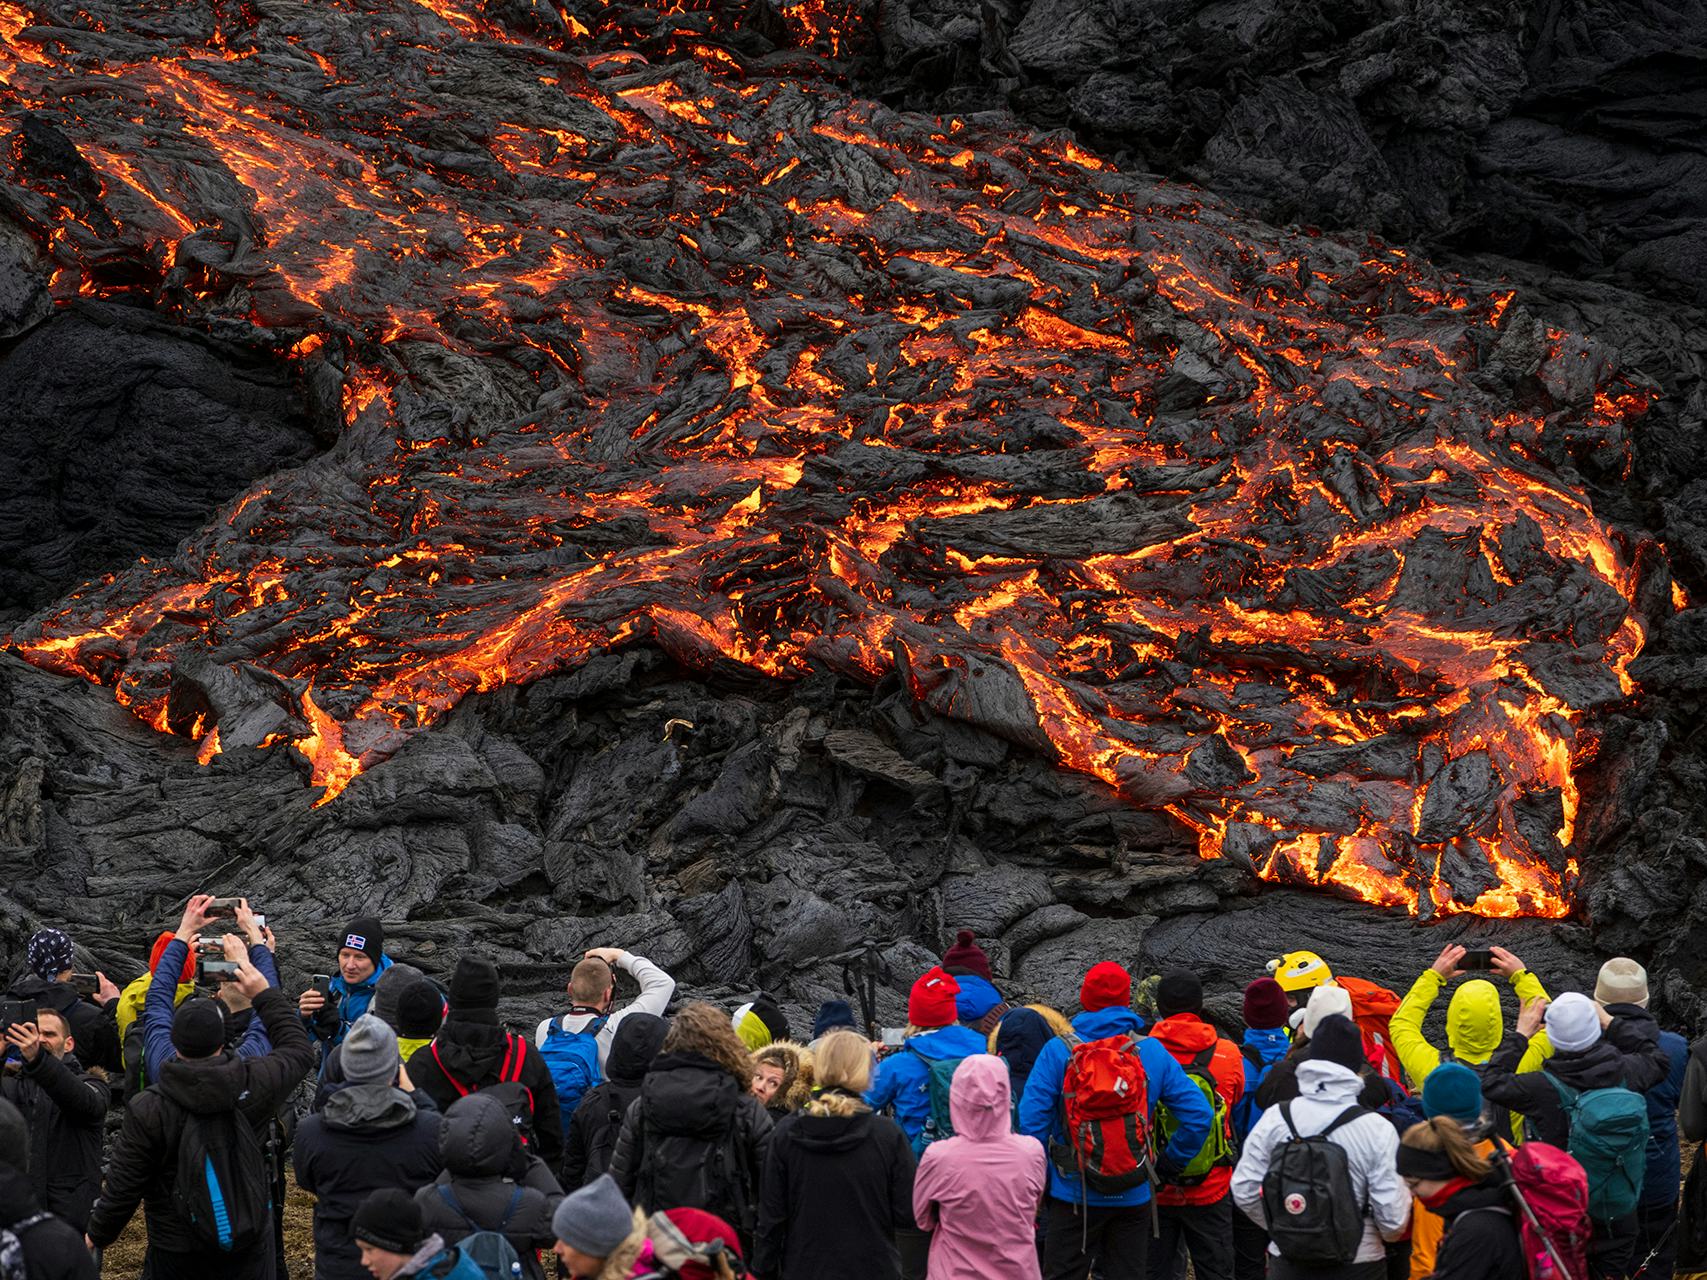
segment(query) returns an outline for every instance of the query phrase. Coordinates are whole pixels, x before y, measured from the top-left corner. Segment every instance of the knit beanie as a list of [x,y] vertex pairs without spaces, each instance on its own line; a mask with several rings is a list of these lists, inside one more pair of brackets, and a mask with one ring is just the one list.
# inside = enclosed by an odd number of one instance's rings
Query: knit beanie
[[1243,1015],[1246,1026],[1255,1030],[1277,1029],[1285,1025],[1291,1010],[1289,999],[1280,984],[1271,977],[1261,977],[1250,983],[1244,993]]
[[626,1239],[632,1228],[632,1211],[612,1177],[607,1173],[561,1199],[552,1217],[552,1228],[556,1238],[576,1251],[594,1258],[608,1258]]
[[1442,1063],[1425,1078],[1421,1096],[1424,1113],[1428,1118],[1447,1116],[1468,1127],[1477,1123],[1482,1115],[1483,1103],[1480,1077],[1468,1067],[1459,1063]]
[[[165,930],[158,935],[151,950],[148,970],[151,975],[157,970],[166,948],[176,936],[173,931]],[[178,984],[186,984],[193,981],[196,967],[196,957],[193,949],[187,948],[182,972],[178,979]]]
[[775,1041],[790,1038],[790,1027],[780,1007],[766,995],[761,993],[754,1001],[739,1006],[732,1015],[732,1025],[749,1051],[757,1050]]
[[53,928],[44,928],[31,936],[26,946],[27,964],[36,975],[46,981],[53,981],[61,973],[73,968],[73,945],[70,936],[61,930]]
[[1632,959],[1624,957],[1616,957],[1607,961],[1600,969],[1593,998],[1602,1005],[1619,1004],[1632,1004],[1646,1009],[1649,999],[1648,975],[1644,967]]
[[955,997],[960,991],[959,983],[939,966],[933,968],[916,980],[911,989],[908,1002],[908,1020],[911,1025],[922,1028],[935,1028],[949,1026],[959,1020]]
[[492,960],[481,956],[464,956],[458,960],[449,985],[449,1007],[453,1015],[468,1011],[496,1011],[500,994],[500,979],[497,967]]
[[382,961],[384,940],[383,926],[377,917],[363,916],[351,919],[344,927],[337,945],[338,951],[347,948],[364,952],[377,968]]
[[409,1039],[425,1039],[434,1036],[442,1024],[445,1013],[445,998],[433,981],[424,977],[419,977],[407,984],[397,997],[395,1029],[401,1037]]
[[1337,1013],[1330,1013],[1321,1019],[1309,1037],[1306,1055],[1307,1060],[1332,1062],[1356,1073],[1360,1072],[1366,1060],[1363,1048],[1361,1032],[1349,1018]]
[[404,989],[414,981],[425,977],[419,969],[406,963],[395,962],[378,977],[370,1011],[395,1030],[397,1026],[397,1008],[399,999]]
[[350,1084],[391,1083],[397,1076],[399,1053],[396,1034],[388,1024],[372,1014],[364,1014],[355,1021],[341,1045],[341,1063],[345,1078]]
[[421,1209],[412,1196],[399,1188],[385,1187],[371,1192],[356,1211],[351,1228],[354,1239],[395,1254],[412,1255],[419,1248],[426,1233]]
[[1444,1151],[1430,1151],[1422,1148],[1401,1143],[1395,1155],[1395,1170],[1400,1177],[1431,1181],[1450,1181],[1459,1176],[1455,1167]]
[[848,1002],[840,1000],[830,1000],[822,1003],[816,1013],[812,1026],[811,1039],[818,1040],[832,1030],[842,1028],[858,1030],[851,1007]]
[[1092,965],[1081,984],[1080,1003],[1083,1011],[1092,1012],[1111,1007],[1125,1007],[1131,1004],[1131,978],[1129,973],[1117,963],[1105,961]]
[[1201,1014],[1203,1007],[1203,985],[1198,975],[1189,971],[1177,970],[1163,975],[1156,987],[1155,1008],[1158,1015],[1165,1018],[1181,1013]]
[[20,1172],[29,1172],[29,1134],[28,1125],[19,1109],[8,1099],[0,1098],[0,1164],[9,1165]]
[[993,975],[987,954],[976,944],[972,931],[963,929],[958,932],[955,944],[945,951],[942,958],[942,968],[952,976],[962,972],[975,974],[993,983]]
[[170,1035],[170,1042],[182,1058],[204,1058],[214,1054],[224,1047],[225,1021],[223,1006],[216,1000],[205,997],[191,997],[177,1007],[173,1020]]
[[1350,993],[1344,988],[1331,983],[1316,987],[1312,992],[1306,1006],[1303,1029],[1306,1036],[1313,1038],[1322,1019],[1330,1015],[1339,1015],[1351,1020],[1353,1009]]
[[1563,1052],[1575,1052],[1588,1049],[1600,1040],[1602,1033],[1598,1010],[1589,998],[1579,993],[1572,992],[1560,996],[1550,1004],[1545,1013],[1544,1020],[1549,1039],[1556,1050]]

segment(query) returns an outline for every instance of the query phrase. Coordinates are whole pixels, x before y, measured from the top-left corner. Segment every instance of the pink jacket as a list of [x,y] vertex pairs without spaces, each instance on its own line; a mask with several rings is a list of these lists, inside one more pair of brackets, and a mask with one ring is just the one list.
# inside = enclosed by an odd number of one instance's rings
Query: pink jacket
[[1034,1223],[1046,1184],[1045,1154],[1037,1139],[1012,1133],[1009,1071],[1002,1059],[979,1053],[965,1058],[952,1076],[950,1110],[956,1136],[933,1143],[924,1151],[914,1181],[913,1208],[918,1227],[932,1232],[927,1280],[1040,1280]]

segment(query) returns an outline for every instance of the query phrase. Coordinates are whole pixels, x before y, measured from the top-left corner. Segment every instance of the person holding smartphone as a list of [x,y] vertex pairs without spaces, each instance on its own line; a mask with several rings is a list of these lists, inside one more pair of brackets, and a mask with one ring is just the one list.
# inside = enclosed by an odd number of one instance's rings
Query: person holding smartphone
[[67,1018],[59,1011],[45,1007],[34,1010],[34,1021],[16,1021],[6,1029],[5,1044],[18,1055],[19,1063],[7,1067],[0,1091],[22,1113],[28,1129],[29,1171],[36,1197],[47,1210],[62,1217],[81,1232],[86,1226],[100,1184],[103,1129],[111,1094],[104,1084],[88,1076],[75,1055],[76,1043]]
[[384,929],[378,917],[358,917],[350,920],[338,934],[337,973],[328,975],[325,983],[313,984],[299,995],[298,1009],[311,1035],[319,1042],[322,1075],[332,1050],[341,1043],[357,1019],[368,1012],[375,998],[380,978],[393,964],[384,953]]
[[[65,1017],[80,1048],[79,1056],[86,1066],[96,1066],[113,1073],[121,1068],[119,1036],[116,1019],[119,989],[101,973],[80,975],[75,971],[73,938],[58,928],[43,928],[31,936],[25,948],[29,972],[7,991],[7,996],[23,1001],[29,1008],[41,1007],[53,1009]],[[89,988],[88,993],[78,990],[80,986]]]

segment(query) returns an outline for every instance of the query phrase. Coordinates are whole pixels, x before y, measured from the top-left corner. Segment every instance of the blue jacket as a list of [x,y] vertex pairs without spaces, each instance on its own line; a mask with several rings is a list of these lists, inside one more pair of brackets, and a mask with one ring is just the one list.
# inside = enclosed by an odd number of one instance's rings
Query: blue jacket
[[[1150,1122],[1158,1101],[1165,1101],[1179,1125],[1169,1146],[1158,1157],[1158,1162],[1183,1168],[1196,1154],[1208,1137],[1214,1114],[1207,1100],[1161,1042],[1144,1037],[1138,1041],[1138,1054],[1147,1077]],[[1072,1047],[1059,1037],[1043,1047],[1030,1074],[1020,1106],[1020,1131],[1038,1139],[1049,1152],[1052,1143],[1065,1143],[1067,1139],[1062,1087]],[[1062,1174],[1050,1160],[1048,1194],[1057,1200],[1103,1207],[1135,1206],[1149,1203],[1152,1193],[1147,1183],[1113,1196],[1085,1190],[1077,1174]],[[1130,1009],[1117,1007],[1081,1014],[1071,1020],[1076,1034],[1085,1042],[1143,1030],[1143,1020]]]
[[987,1039],[971,1029],[956,1025],[934,1030],[909,1038],[904,1048],[887,1056],[879,1065],[864,1100],[875,1111],[890,1110],[910,1142],[916,1146],[929,1116],[930,1108],[928,1068],[921,1059],[958,1059],[987,1051]]
[[1675,1199],[1681,1178],[1681,1171],[1677,1114],[1689,1055],[1688,1042],[1675,1032],[1661,1031],[1658,1041],[1670,1064],[1667,1077],[1645,1093],[1650,1123],[1650,1129],[1642,1201],[1643,1206],[1652,1207]]
[[962,974],[955,977],[959,990],[956,999],[957,1016],[962,1022],[973,1023],[981,1019],[1004,1000],[1000,993],[989,981],[975,974]]
[[[1283,1027],[1270,1029],[1247,1029],[1242,1040],[1244,1063],[1245,1093],[1233,1115],[1235,1135],[1241,1145],[1265,1109],[1255,1103],[1255,1093],[1274,1066],[1284,1058],[1291,1046],[1289,1032]],[[1255,1055],[1259,1062],[1251,1062],[1251,1054]]]
[[340,1044],[356,1020],[367,1013],[376,993],[379,979],[394,963],[389,956],[382,955],[373,973],[365,980],[351,987],[340,974],[333,977],[330,986],[331,999],[327,1007],[337,1011],[337,1023],[333,1028],[323,1009],[321,1015],[305,1018],[310,1033],[320,1044],[322,1075],[332,1050]]
[[[142,1017],[144,1042],[143,1079],[145,1085],[155,1084],[161,1065],[178,1055],[171,1043],[171,1029],[175,1013],[175,982],[151,982],[145,995]],[[273,1046],[265,1031],[262,1018],[251,1018],[247,1031],[234,1052],[238,1058],[262,1057],[271,1052]],[[166,946],[155,969],[156,973],[181,974],[188,956],[188,943],[175,937]],[[273,953],[262,944],[253,944],[248,947],[249,962],[262,973],[271,987],[279,988],[280,982]]]

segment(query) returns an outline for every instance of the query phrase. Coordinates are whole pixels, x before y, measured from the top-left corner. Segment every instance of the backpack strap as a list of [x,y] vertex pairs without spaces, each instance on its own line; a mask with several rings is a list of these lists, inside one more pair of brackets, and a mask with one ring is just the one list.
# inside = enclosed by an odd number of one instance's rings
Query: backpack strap
[[1354,1104],[1343,1111],[1332,1120],[1317,1136],[1326,1137],[1345,1125],[1364,1115],[1374,1113],[1359,1105]]
[[1241,1043],[1239,1047],[1241,1055],[1249,1064],[1260,1069],[1265,1065],[1260,1053],[1255,1046],[1248,1043]]
[[454,1076],[443,1062],[439,1055],[436,1039],[429,1043],[429,1050],[434,1062],[446,1079],[458,1093],[459,1097],[465,1097],[472,1091],[465,1086]]
[[523,1190],[519,1184],[513,1187],[510,1199],[496,1229],[501,1233],[508,1226],[523,1198]]
[[521,1037],[511,1033],[506,1033],[506,1053],[499,1072],[498,1083],[516,1082],[520,1080],[521,1070],[525,1054],[525,1048]]
[[1543,1068],[1542,1073],[1552,1085],[1558,1095],[1561,1107],[1568,1111],[1574,1108],[1577,1104],[1581,1095],[1579,1091],[1567,1085],[1553,1073]]
[[482,1229],[465,1211],[449,1186],[443,1183],[436,1184],[439,1196],[450,1209],[457,1214],[472,1231],[477,1231]]
[[1293,1121],[1291,1111],[1291,1104],[1290,1100],[1279,1104],[1279,1112],[1290,1133],[1293,1140],[1301,1140],[1302,1136]]
[[1213,1085],[1214,1081],[1209,1069],[1213,1059],[1218,1043],[1213,1043],[1193,1058],[1187,1066],[1210,1079]]
[[581,1034],[596,1036],[603,1030],[610,1020],[610,1014],[600,1014],[582,1030]]

